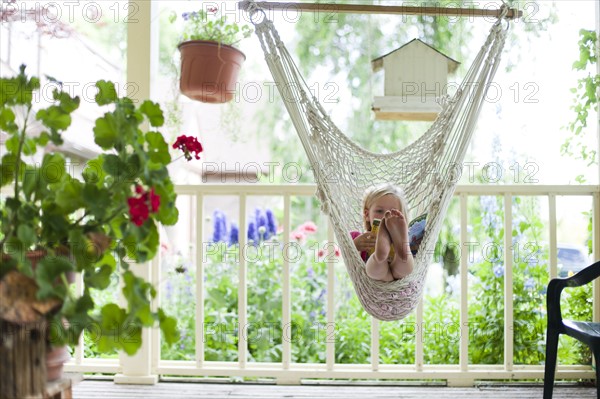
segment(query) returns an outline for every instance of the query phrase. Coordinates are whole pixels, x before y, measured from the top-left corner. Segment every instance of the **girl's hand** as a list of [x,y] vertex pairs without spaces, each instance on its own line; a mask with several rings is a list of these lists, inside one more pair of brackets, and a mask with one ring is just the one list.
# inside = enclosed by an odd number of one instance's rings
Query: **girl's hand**
[[376,236],[370,232],[366,232],[356,237],[353,241],[357,250],[361,252],[371,250],[369,249],[374,249],[376,240]]

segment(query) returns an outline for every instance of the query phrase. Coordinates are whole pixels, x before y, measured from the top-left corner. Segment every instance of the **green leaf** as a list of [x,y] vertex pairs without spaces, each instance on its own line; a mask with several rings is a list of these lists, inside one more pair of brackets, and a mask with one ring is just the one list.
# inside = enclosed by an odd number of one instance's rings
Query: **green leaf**
[[121,347],[120,336],[122,325],[126,317],[126,311],[117,305],[111,303],[102,307],[99,318],[101,333],[97,343],[99,352],[108,352]]
[[111,211],[112,207],[107,207],[106,204],[111,204],[112,201],[110,192],[106,189],[101,189],[97,186],[93,184],[85,184],[81,192],[81,198],[83,202],[83,206],[88,210],[91,215],[95,216],[95,218],[101,220]]
[[39,79],[35,77],[28,79],[25,73],[26,66],[21,64],[19,74],[13,78],[0,78],[0,105],[9,104],[20,104],[31,105],[34,91],[39,89],[40,85]]
[[148,144],[148,154],[152,162],[158,163],[164,165],[168,165],[171,161],[171,157],[169,153],[168,146],[164,139],[163,135],[159,133],[155,132],[148,132],[145,136],[146,141]]
[[60,183],[63,179],[67,177],[65,166],[65,159],[63,155],[59,153],[47,153],[43,158],[41,167],[40,172],[40,180],[45,184],[53,184]]
[[66,112],[59,106],[51,106],[47,108],[39,110],[36,115],[36,119],[41,121],[44,125],[52,130],[60,131],[67,129],[70,125],[72,120],[70,115]]
[[36,237],[34,229],[30,225],[24,224],[20,224],[17,229],[17,236],[22,243],[25,248],[29,247],[36,241]]
[[25,137],[23,143],[22,151],[23,155],[31,155],[35,154],[37,149],[36,146],[36,140],[33,138],[29,137]]
[[142,343],[142,339],[141,334],[142,330],[140,326],[130,323],[124,326],[120,339],[122,349],[130,356],[135,354],[140,347]]
[[42,146],[46,146],[50,139],[50,137],[48,133],[44,131],[35,139],[37,143],[37,145]]
[[165,341],[169,344],[173,344],[180,339],[180,333],[177,327],[177,322],[175,318],[166,315],[160,307],[158,310],[160,328],[163,334]]
[[101,80],[96,82],[96,86],[99,90],[95,97],[95,100],[98,105],[105,105],[109,104],[114,103],[118,100],[118,96],[114,84],[109,81]]
[[159,104],[153,102],[149,100],[145,100],[140,107],[141,112],[148,117],[149,122],[151,126],[156,127],[161,127],[164,123],[164,116]]
[[51,256],[49,255],[41,259],[35,271],[36,275],[36,282],[39,284],[38,299],[44,299],[52,297],[64,298],[66,294],[66,288],[61,282],[57,282],[60,275],[70,271],[74,271],[74,266],[66,257],[60,256]]
[[64,112],[69,114],[79,108],[80,102],[80,97],[71,97],[67,92],[55,90],[53,93],[53,96],[55,100],[59,101],[60,107]]
[[160,196],[161,203],[159,209],[158,215],[157,217],[158,221],[165,225],[173,225],[177,223],[179,214],[176,205],[176,201],[177,197],[174,193],[173,183],[170,180],[163,185],[158,186],[154,186],[156,194]]
[[83,206],[82,195],[82,184],[80,181],[73,179],[68,180],[70,181],[66,181],[56,189],[55,196],[55,200],[57,205],[66,213],[71,213]]
[[125,165],[117,155],[112,154],[108,154],[104,156],[103,169],[106,172],[110,175],[115,176],[120,176],[125,169]]
[[4,108],[0,108],[0,130],[8,132],[9,134],[13,134],[18,133],[19,130],[17,125],[14,123],[15,119],[15,115],[12,109],[2,107]]
[[24,192],[26,198],[30,199],[35,190],[39,187],[40,179],[39,170],[33,167],[29,166],[23,165],[25,170],[21,170],[22,182],[23,194]]
[[105,156],[101,154],[98,158],[88,161],[82,173],[83,178],[86,183],[100,185],[104,180],[106,175],[103,168],[104,160]]
[[138,309],[136,314],[144,326],[152,326],[154,322],[154,319],[152,311],[151,311],[149,303],[142,306]]
[[103,264],[101,267],[93,271],[86,271],[84,278],[85,285],[91,288],[95,288],[100,290],[104,290],[110,285],[113,268],[107,264]]
[[6,149],[10,152],[17,154],[19,147],[19,137],[16,135],[9,137],[5,142]]
[[93,130],[94,134],[95,143],[104,149],[104,150],[112,148],[117,144],[119,132],[118,128],[118,124],[114,115],[107,112],[103,117],[97,119]]
[[[0,187],[4,186],[11,183],[14,179],[15,170],[16,162],[16,157],[13,153],[7,152],[2,158],[0,166]],[[25,163],[21,162],[21,167],[25,167]]]

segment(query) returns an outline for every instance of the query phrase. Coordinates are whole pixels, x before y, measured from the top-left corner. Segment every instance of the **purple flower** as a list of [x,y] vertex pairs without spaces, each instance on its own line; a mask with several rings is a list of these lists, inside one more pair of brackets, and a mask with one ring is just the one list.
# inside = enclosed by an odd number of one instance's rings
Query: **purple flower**
[[309,267],[307,271],[308,278],[314,278],[314,271],[312,267]]
[[238,244],[239,240],[239,229],[237,225],[236,224],[232,224],[230,229],[228,245],[233,245]]
[[317,299],[317,301],[319,301],[326,295],[327,291],[327,290],[323,288],[320,293]]
[[527,279],[524,284],[524,288],[528,290],[533,290],[535,287],[535,283],[534,279],[530,277],[530,278]]
[[504,269],[503,265],[497,265],[493,267],[493,272],[496,277],[502,277],[504,274]]
[[480,196],[480,204],[482,208],[483,215],[481,223],[486,227],[490,227],[495,228],[502,222],[496,213],[499,209],[497,202],[496,196]]
[[261,212],[258,218],[257,223],[258,227],[266,227],[267,225],[267,219],[265,215]]
[[173,287],[171,282],[172,281],[168,280],[166,282],[166,300],[170,300],[172,296],[173,291]]
[[219,242],[225,242],[227,237],[227,223],[225,214],[219,210],[215,210],[213,214],[213,237],[212,241],[216,243]]
[[254,221],[251,221],[248,226],[248,230],[247,235],[248,240],[255,243],[258,243],[258,233],[256,225]]
[[267,209],[266,213],[267,225],[267,230],[270,236],[276,235],[277,231],[277,223],[275,217],[273,213],[270,209]]
[[190,14],[188,12],[184,12],[183,14],[182,12],[182,17],[186,22],[189,18]]

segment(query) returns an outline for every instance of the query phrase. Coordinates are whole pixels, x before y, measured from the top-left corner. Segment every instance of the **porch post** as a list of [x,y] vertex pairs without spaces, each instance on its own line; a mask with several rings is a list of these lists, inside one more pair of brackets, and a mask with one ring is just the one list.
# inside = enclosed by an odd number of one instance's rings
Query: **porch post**
[[[594,261],[600,260],[600,173],[600,103],[598,103],[596,110],[596,129],[597,133],[596,152],[598,174],[597,179],[597,189],[593,196],[593,218],[592,222],[593,252]],[[593,320],[596,322],[600,321],[600,281],[596,278],[593,288]],[[596,1],[595,8],[595,28],[597,37],[600,37],[600,4]],[[596,52],[597,56],[596,65],[596,73],[600,76],[600,41],[596,41]]]
[[[154,1],[136,0],[130,0],[126,6],[129,13],[127,20],[127,81],[128,95],[135,101],[142,101],[151,97],[150,86],[151,77],[158,57],[154,56],[157,49],[158,40],[152,40],[151,22],[156,14],[156,5]],[[159,376],[153,373],[152,364],[152,351],[151,338],[152,329],[146,328],[142,331],[142,345],[137,353],[133,357],[121,352],[119,356],[121,369],[121,374],[115,375],[114,382],[125,384],[156,384]],[[152,267],[151,263],[131,265],[131,270],[137,275],[148,281],[152,281]],[[156,37],[158,32],[155,30]]]

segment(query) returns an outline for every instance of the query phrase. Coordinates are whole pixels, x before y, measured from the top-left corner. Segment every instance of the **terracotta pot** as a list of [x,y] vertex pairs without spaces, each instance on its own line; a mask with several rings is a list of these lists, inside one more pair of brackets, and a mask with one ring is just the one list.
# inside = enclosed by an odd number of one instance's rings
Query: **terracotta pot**
[[53,381],[62,378],[63,373],[63,369],[64,363],[68,362],[71,358],[69,351],[67,346],[55,347],[48,346],[46,356],[46,363],[47,381]]
[[241,51],[231,46],[207,41],[192,40],[180,43],[178,47],[181,54],[181,66],[180,89],[183,94],[192,99],[207,103],[224,103],[230,101],[234,97],[239,70],[246,58]]

